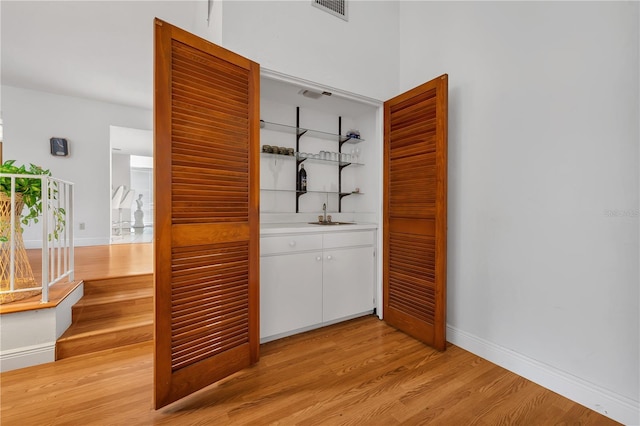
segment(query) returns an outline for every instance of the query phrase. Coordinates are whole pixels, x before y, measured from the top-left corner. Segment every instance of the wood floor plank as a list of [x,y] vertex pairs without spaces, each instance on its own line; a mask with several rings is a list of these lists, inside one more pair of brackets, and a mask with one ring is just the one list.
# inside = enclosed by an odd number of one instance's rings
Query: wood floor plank
[[[153,274],[153,243],[138,243],[136,244],[119,244],[75,247],[74,261],[75,265],[75,278],[83,280],[102,279],[112,277]],[[40,279],[41,266],[42,262],[41,257],[42,251],[37,249],[27,250],[30,263],[36,279]]]
[[268,424],[291,425],[391,425],[399,424],[470,425],[520,424],[525,425],[573,424],[606,426],[617,423],[453,345],[443,353],[435,351],[390,327],[373,316],[369,316],[261,345],[261,362],[158,411],[152,410],[152,342],[66,359],[53,363],[8,372],[0,374],[2,425],[180,425],[213,424],[227,425]]

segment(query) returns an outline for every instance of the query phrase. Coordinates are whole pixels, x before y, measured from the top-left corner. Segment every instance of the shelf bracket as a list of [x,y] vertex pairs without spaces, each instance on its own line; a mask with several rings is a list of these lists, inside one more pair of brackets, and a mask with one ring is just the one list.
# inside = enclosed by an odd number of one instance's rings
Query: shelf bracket
[[300,127],[300,108],[298,105],[296,108],[296,154],[296,172],[295,176],[296,184],[296,207],[295,212],[299,214],[299,200],[300,196],[304,194],[304,192],[299,192],[298,183],[298,177],[300,166],[304,161],[306,159],[299,159],[298,155],[300,151],[300,137],[306,133],[306,130],[301,132],[299,129]]
[[338,196],[339,199],[338,204],[338,212],[341,212],[341,208],[342,198],[346,197],[347,196],[351,195],[351,193],[344,193],[340,192]]
[[342,146],[345,143],[352,139],[351,137],[346,137],[340,136],[339,139],[339,152],[341,152]]
[[[338,192],[340,193],[338,201],[338,213],[341,213],[341,205],[343,196],[342,193],[342,171],[348,164],[344,165],[340,165],[338,169]],[[344,142],[342,139],[342,118],[340,115],[338,118],[338,136],[339,138],[338,155],[341,156],[342,150],[342,146]]]

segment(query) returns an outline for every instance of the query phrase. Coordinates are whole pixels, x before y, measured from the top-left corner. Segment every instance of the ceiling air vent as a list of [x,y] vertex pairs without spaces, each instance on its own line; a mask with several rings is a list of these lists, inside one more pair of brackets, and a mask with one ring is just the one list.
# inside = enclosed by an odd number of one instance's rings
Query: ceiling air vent
[[312,0],[312,5],[318,8],[336,16],[348,22],[347,7],[347,0]]

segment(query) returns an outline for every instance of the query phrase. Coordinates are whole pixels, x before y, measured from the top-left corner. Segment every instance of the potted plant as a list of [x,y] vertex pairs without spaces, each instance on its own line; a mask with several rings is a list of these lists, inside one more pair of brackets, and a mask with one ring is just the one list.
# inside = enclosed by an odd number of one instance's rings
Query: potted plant
[[[14,263],[14,288],[28,288],[37,286],[28,259],[22,236],[22,225],[27,225],[38,222],[43,210],[43,200],[42,179],[25,177],[27,175],[40,176],[44,175],[51,176],[50,171],[34,164],[18,166],[15,165],[15,160],[9,160],[0,165],[0,174],[9,174],[24,175],[15,179],[15,206],[13,212],[15,219]],[[10,277],[11,243],[10,245],[12,208],[11,203],[11,194],[12,188],[11,177],[0,176],[0,289],[4,291],[9,289]],[[49,204],[49,209],[53,216],[53,228],[49,234],[49,240],[58,238],[65,225],[65,209],[54,205]],[[3,294],[0,298],[0,303],[12,301],[31,296],[39,291],[12,294]],[[49,199],[56,199],[58,192],[55,184],[49,189],[50,193]]]
[[[40,179],[32,179],[25,177],[15,178],[16,205],[22,202],[23,206],[27,208],[26,214],[21,217],[20,221],[24,226],[34,223],[38,223],[39,219],[42,214],[42,190],[41,186],[42,182]],[[51,172],[31,163],[28,167],[24,165],[20,166],[15,166],[15,160],[6,160],[0,167],[0,174],[39,175],[44,175],[51,176]],[[54,220],[54,228],[49,235],[49,240],[58,238],[65,225],[65,216],[66,212],[64,208],[50,205],[50,210],[53,214]],[[11,177],[0,177],[0,200],[10,202],[11,192]],[[50,190],[52,200],[57,198],[57,189],[55,185]],[[8,237],[1,233],[0,236],[0,242],[8,241]],[[22,208],[16,208],[16,214],[22,214]]]

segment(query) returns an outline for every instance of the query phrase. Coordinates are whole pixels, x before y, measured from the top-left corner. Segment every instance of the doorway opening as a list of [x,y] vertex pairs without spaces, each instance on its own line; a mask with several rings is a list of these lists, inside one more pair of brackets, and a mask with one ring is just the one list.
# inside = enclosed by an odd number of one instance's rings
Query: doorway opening
[[153,241],[153,218],[154,202],[153,179],[153,132],[149,130],[136,129],[117,126],[110,126],[111,160],[111,203],[111,223],[110,240],[111,244],[134,243],[147,243]]

